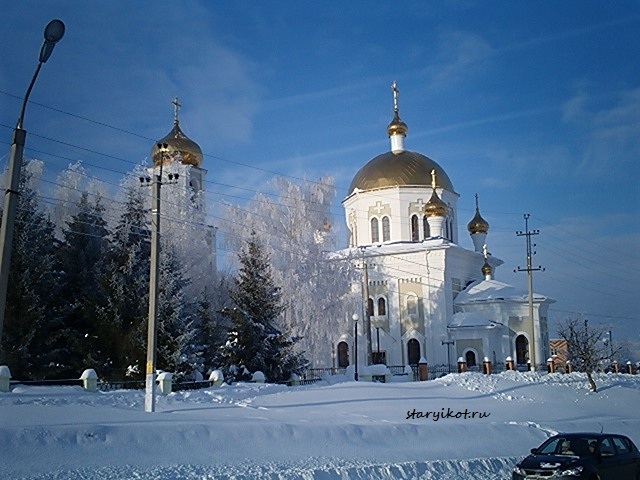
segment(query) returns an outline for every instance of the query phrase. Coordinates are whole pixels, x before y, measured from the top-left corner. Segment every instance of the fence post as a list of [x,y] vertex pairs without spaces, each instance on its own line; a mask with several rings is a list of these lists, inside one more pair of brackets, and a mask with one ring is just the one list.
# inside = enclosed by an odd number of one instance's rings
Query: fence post
[[291,386],[299,386],[300,384],[300,376],[294,372],[292,372],[289,381]]
[[486,374],[491,374],[492,372],[492,366],[491,362],[488,357],[484,357],[483,364],[483,373]]
[[83,371],[83,372],[80,378],[83,383],[83,387],[85,391],[93,392],[97,392],[97,382],[98,378],[97,374],[94,369],[87,369]]
[[10,392],[10,381],[11,375],[9,367],[3,364],[0,368],[0,392]]
[[159,389],[160,393],[164,395],[168,395],[172,390],[172,374],[168,372],[161,372],[157,377],[159,384]]
[[555,371],[555,366],[553,358],[551,358],[551,357],[547,359],[547,372],[550,373],[554,373]]
[[615,359],[612,363],[612,369],[614,373],[619,373],[619,365],[617,361]]
[[567,360],[566,363],[566,373],[572,373],[573,369],[573,368],[572,364],[570,360]]
[[218,369],[212,371],[209,377],[209,382],[211,382],[213,386],[218,387],[220,387],[224,381],[224,376],[222,371]]
[[631,361],[627,361],[626,366],[626,373],[629,374],[633,374],[633,367]]
[[505,362],[505,366],[506,370],[514,370],[514,362],[512,358],[513,357],[507,356]]
[[463,373],[467,371],[467,363],[463,357],[459,357],[457,362],[458,368],[458,373]]
[[418,365],[418,377],[419,381],[424,381],[428,380],[428,367],[427,360],[423,357],[422,356],[419,360]]

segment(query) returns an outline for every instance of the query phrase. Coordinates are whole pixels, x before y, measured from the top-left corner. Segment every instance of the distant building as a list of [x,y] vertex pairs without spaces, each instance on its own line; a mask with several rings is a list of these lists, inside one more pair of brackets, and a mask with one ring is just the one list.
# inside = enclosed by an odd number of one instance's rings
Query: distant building
[[563,339],[551,339],[549,343],[550,349],[550,355],[554,362],[555,368],[556,370],[561,369],[561,370],[566,367],[566,363],[569,359],[568,350],[568,344],[567,340]]
[[[554,300],[538,294],[533,295],[534,318],[529,318],[528,293],[493,278],[493,273],[503,262],[488,253],[485,243],[490,224],[480,216],[477,199],[475,215],[467,225],[474,247],[472,251],[459,245],[457,203],[459,196],[445,170],[433,160],[419,153],[406,150],[404,143],[409,127],[399,117],[397,87],[392,84],[394,103],[393,119],[386,129],[390,139],[390,150],[370,160],[355,175],[343,203],[349,235],[349,248],[341,253],[356,259],[366,281],[354,286],[363,292],[371,322],[369,342],[361,311],[358,329],[358,363],[363,366],[370,355],[375,362],[396,365],[417,364],[422,356],[431,364],[446,364],[450,357],[452,364],[461,356],[470,366],[480,364],[485,357],[495,362],[503,362],[509,355],[519,364],[544,364],[549,355],[547,316],[548,307]],[[345,366],[354,362],[354,328],[345,331],[334,332],[334,364]]]

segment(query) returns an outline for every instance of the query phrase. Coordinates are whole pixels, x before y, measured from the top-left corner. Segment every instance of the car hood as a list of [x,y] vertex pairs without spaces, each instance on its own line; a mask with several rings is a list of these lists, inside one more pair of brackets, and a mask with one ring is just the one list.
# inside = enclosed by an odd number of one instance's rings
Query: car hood
[[583,465],[589,461],[586,459],[575,456],[557,455],[535,455],[531,454],[519,463],[521,468],[541,470],[554,470],[560,468],[566,468],[575,465]]

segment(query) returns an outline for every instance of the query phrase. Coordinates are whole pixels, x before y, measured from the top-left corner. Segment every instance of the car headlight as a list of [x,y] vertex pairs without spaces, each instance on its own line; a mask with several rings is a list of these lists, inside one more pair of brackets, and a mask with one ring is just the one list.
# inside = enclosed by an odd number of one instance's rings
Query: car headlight
[[558,477],[575,476],[577,477],[581,475],[581,474],[584,469],[585,468],[581,466],[577,466],[564,470],[558,470],[554,475],[554,477]]
[[513,470],[513,473],[524,476],[526,476],[526,472],[521,468],[517,465],[516,465]]

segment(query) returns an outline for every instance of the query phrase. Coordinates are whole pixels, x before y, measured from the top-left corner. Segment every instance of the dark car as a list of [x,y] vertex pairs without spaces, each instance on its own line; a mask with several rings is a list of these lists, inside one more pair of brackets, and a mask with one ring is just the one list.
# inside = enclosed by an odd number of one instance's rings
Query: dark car
[[531,454],[515,466],[512,475],[512,480],[558,480],[562,479],[569,480],[583,479],[588,480],[640,480],[640,451],[628,437],[622,435],[601,433],[567,433],[554,436],[550,438],[539,447],[531,450]]

